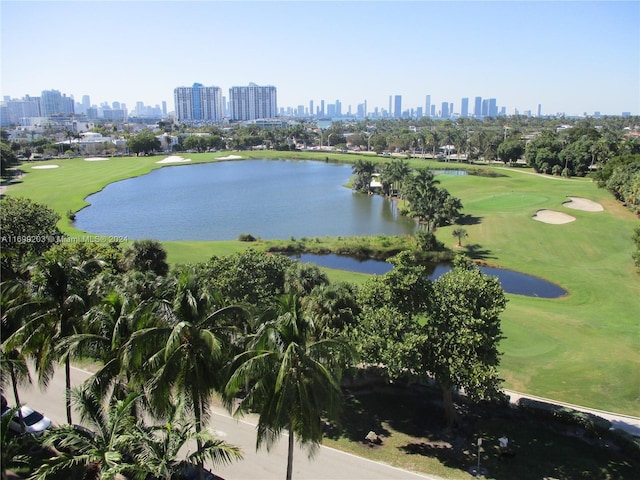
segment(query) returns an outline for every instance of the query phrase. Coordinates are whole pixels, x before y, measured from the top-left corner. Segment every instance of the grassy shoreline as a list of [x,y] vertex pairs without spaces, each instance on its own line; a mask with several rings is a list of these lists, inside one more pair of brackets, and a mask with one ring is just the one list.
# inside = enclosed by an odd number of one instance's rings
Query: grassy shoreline
[[[442,175],[438,177],[443,187],[462,200],[467,218],[464,227],[469,233],[463,250],[479,261],[545,278],[567,289],[571,294],[560,299],[550,300],[511,295],[503,319],[504,340],[502,346],[504,353],[501,371],[506,388],[594,408],[640,416],[640,326],[637,318],[640,307],[640,278],[631,260],[632,232],[638,219],[588,179],[567,179],[539,176],[524,168],[487,167],[502,174],[496,177]],[[64,218],[58,223],[62,231],[71,236],[87,235],[69,223],[65,213],[87,207],[86,197],[113,182],[145,174],[156,168],[164,168],[175,164],[156,164],[163,156],[148,157],[116,157],[100,162],[87,162],[82,159],[53,159],[36,165],[57,164],[59,168],[43,170],[32,169],[32,162],[21,167],[25,173],[19,182],[8,186],[7,195],[26,196],[51,207]],[[266,248],[267,242],[164,242],[171,264],[201,261],[215,255],[224,255],[249,248]],[[230,154],[251,158],[280,158],[350,163],[361,157],[381,163],[391,160],[387,157],[357,156],[346,153],[262,152],[224,152],[204,154],[181,154],[194,164],[213,161]],[[564,225],[552,225],[535,222],[531,218],[539,208],[556,210],[575,216],[577,221]],[[569,195],[588,198],[603,205],[605,212],[587,212],[571,210],[563,205]],[[363,281],[366,275],[329,270],[331,280]],[[470,166],[411,159],[412,166],[468,168]],[[453,248],[452,227],[438,229],[438,239]]]

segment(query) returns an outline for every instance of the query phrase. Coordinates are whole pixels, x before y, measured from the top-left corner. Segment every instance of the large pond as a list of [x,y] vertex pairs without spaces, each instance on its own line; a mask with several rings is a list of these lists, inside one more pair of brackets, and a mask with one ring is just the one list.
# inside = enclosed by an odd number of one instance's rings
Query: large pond
[[[480,267],[481,271],[486,274],[497,277],[504,291],[508,293],[543,298],[560,298],[568,292],[557,285],[537,277],[509,270],[489,267]],[[302,262],[313,263],[324,267],[364,273],[381,275],[389,271],[394,267],[389,263],[374,259],[360,260],[350,257],[331,254],[327,255],[302,254],[291,258],[297,259]],[[434,280],[451,269],[449,265],[442,264],[434,266],[429,275],[430,280]]]
[[88,197],[89,206],[77,213],[75,227],[93,234],[126,236],[130,239],[185,240],[233,240],[245,232],[264,239],[387,234],[392,235],[412,234],[415,229],[415,221],[398,214],[394,203],[380,196],[358,194],[345,187],[352,173],[352,167],[348,165],[308,161],[262,160],[246,160],[203,164],[174,166],[157,169],[146,175],[110,184],[101,191]]

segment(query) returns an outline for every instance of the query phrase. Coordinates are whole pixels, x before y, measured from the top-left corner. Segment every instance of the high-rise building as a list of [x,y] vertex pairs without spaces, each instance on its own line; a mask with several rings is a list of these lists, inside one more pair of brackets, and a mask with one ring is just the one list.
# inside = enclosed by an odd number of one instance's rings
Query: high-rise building
[[489,116],[494,117],[498,116],[498,111],[497,102],[495,98],[490,98],[489,100],[488,113]]
[[251,82],[248,86],[231,87],[229,91],[231,119],[241,121],[252,120],[266,118],[272,118],[277,116],[277,94],[276,87],[272,86],[259,86]]
[[431,95],[426,95],[425,112],[426,116],[430,116],[431,114]]
[[482,106],[483,100],[482,102],[482,97],[478,96],[476,96],[474,102],[474,115],[477,119],[478,118],[482,117]]
[[394,102],[394,114],[393,114],[395,118],[400,118],[402,115],[402,96],[400,95],[395,95]]
[[449,103],[447,102],[442,102],[441,107],[441,118],[449,118],[450,116],[449,107]]
[[64,114],[66,115],[74,113],[75,109],[73,98],[67,96],[56,90],[50,90],[46,91],[42,91],[40,99],[41,105],[41,112],[43,116],[47,116]]
[[309,103],[309,115],[312,116],[314,115],[314,104],[313,100],[310,100]]
[[221,91],[220,87],[212,86],[206,87],[199,83],[194,83],[192,87],[176,87],[174,91],[175,111],[178,121],[193,121],[216,122],[221,120],[223,115],[223,109]]
[[469,115],[469,98],[465,97],[466,98],[462,98],[461,103],[461,114],[460,112],[461,117],[468,117]]
[[541,109],[541,104],[538,104],[537,109],[537,116],[540,117],[542,116]]

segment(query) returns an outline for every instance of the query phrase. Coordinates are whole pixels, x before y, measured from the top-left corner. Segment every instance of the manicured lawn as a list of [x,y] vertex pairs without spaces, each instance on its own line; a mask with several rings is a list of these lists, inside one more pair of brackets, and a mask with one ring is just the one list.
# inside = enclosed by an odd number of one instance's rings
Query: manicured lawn
[[[640,278],[631,260],[632,232],[639,220],[588,179],[562,179],[536,176],[525,168],[494,169],[503,176],[497,178],[439,175],[440,184],[462,200],[467,217],[464,227],[470,236],[463,241],[463,249],[475,258],[490,264],[539,276],[558,284],[571,293],[565,298],[550,300],[511,295],[503,320],[505,339],[501,345],[504,352],[501,372],[507,388],[576,404],[640,416]],[[161,166],[155,163],[164,156],[134,158],[115,158],[99,162],[87,162],[81,159],[51,160],[37,165],[58,164],[59,168],[47,170],[32,170],[33,163],[24,165],[22,182],[9,187],[8,195],[27,196],[56,210],[64,217],[68,210],[76,211],[86,205],[84,198],[111,182],[146,173]],[[262,248],[261,243],[225,242],[165,242],[170,262],[176,264],[200,261],[248,248]],[[530,219],[538,209],[552,209],[573,215],[577,221],[562,225],[545,224]],[[584,197],[603,204],[605,212],[584,212],[564,207],[568,196]],[[356,161],[354,155],[292,153],[296,158],[344,161]],[[203,154],[182,154],[194,163],[213,160],[230,152]],[[363,281],[364,275],[331,271],[331,280]],[[452,227],[438,229],[438,238],[452,248],[457,241],[451,235]],[[284,152],[253,152],[250,156],[260,158],[283,158]],[[83,235],[64,219],[59,224],[68,235]],[[426,161],[413,159],[411,165],[427,165]],[[456,167],[439,163],[427,162],[431,165]]]

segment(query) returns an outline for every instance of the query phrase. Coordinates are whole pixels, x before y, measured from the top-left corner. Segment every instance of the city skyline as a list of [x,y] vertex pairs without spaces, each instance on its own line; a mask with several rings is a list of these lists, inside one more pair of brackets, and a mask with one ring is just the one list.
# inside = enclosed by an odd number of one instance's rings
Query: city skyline
[[195,83],[220,87],[224,91],[243,84],[274,85],[278,90],[278,108],[341,103],[343,114],[357,112],[358,105],[366,102],[368,111],[388,108],[388,98],[402,95],[402,110],[424,108],[428,95],[431,105],[453,104],[454,113],[461,113],[461,98],[469,98],[468,112],[473,113],[475,97],[496,98],[507,114],[528,111],[537,114],[540,103],[543,115],[599,113],[605,115],[640,114],[640,2],[611,2],[301,2],[227,2],[209,1],[187,2],[26,2],[4,1],[0,4],[2,16],[2,95],[17,98],[56,89],[81,101],[82,95],[90,95],[92,104],[117,101],[126,104],[130,112],[138,102],[160,106],[164,100],[173,111],[173,89]]

